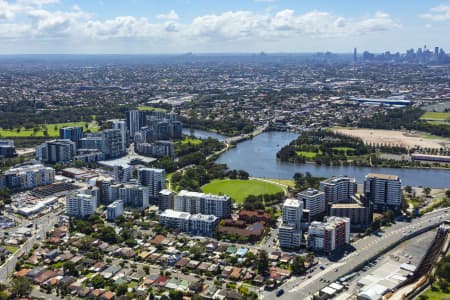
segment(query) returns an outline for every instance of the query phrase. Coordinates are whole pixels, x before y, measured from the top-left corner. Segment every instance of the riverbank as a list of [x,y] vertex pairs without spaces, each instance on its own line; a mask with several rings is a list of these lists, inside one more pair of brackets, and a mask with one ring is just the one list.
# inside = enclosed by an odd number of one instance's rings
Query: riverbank
[[411,149],[398,145],[392,145],[380,143],[373,144],[369,144],[360,137],[356,137],[331,130],[324,130],[320,131],[308,131],[303,133],[299,137],[280,149],[276,155],[282,161],[296,163],[316,163],[317,165],[336,166],[382,167],[391,168],[437,168],[450,169],[450,163],[418,161],[413,160],[409,154]]
[[310,172],[313,176],[322,177],[329,177],[341,175],[346,175],[355,177],[361,183],[368,173],[375,173],[390,174],[399,176],[402,180],[403,185],[418,186],[426,186],[436,188],[446,188],[450,187],[450,171],[446,169],[402,168],[369,167],[349,166],[329,166],[313,164],[299,164],[287,162],[283,162],[277,159],[275,154],[283,147],[298,137],[298,134],[287,132],[264,132],[259,135],[251,139],[238,143],[235,148],[229,149],[220,155],[216,162],[227,164],[230,169],[245,169],[252,177],[269,178],[275,178],[279,180],[291,180],[295,173],[301,172],[302,173]]

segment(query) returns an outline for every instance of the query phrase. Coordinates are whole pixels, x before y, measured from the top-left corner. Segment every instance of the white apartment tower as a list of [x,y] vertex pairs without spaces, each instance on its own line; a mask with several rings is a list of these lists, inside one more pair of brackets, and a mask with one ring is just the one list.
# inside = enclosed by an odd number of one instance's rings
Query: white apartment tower
[[278,235],[280,246],[281,248],[292,249],[296,249],[300,248],[302,240],[302,236],[301,223],[303,212],[303,204],[300,200],[296,199],[286,199],[283,205],[282,210],[282,224],[279,229],[279,233]]
[[366,175],[364,183],[364,192],[369,201],[371,201],[373,204],[374,211],[383,212],[387,210],[399,211],[401,208],[402,195],[401,188],[402,183],[399,177],[395,175],[379,174],[372,174],[374,173]]
[[66,197],[66,214],[70,216],[83,218],[84,217],[89,216],[95,213],[97,206],[97,200],[95,196],[87,194],[79,193],[69,193]]
[[303,204],[303,208],[309,210],[310,212],[310,216],[313,217],[321,215],[325,213],[326,211],[325,193],[321,191],[315,190],[317,189],[308,188],[308,189],[297,194],[297,199],[301,201]]
[[332,177],[321,182],[320,183],[320,189],[325,195],[325,199],[326,203],[347,203],[351,202],[351,196],[357,192],[357,185],[355,177],[342,176],[337,177]]

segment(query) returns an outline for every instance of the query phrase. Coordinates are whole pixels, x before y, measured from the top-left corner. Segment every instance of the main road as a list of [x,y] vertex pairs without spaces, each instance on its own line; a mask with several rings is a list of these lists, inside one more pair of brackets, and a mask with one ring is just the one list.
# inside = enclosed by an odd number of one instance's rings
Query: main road
[[9,276],[15,271],[15,267],[17,263],[19,256],[23,255],[29,252],[33,247],[36,242],[41,238],[45,239],[47,233],[51,231],[53,227],[57,222],[60,211],[55,211],[53,212],[33,220],[33,232],[31,237],[23,243],[17,251],[7,258],[4,264],[0,266],[0,283],[6,283]]
[[357,269],[367,262],[396,245],[400,242],[411,238],[420,233],[435,227],[444,222],[448,217],[447,209],[442,209],[424,215],[420,218],[414,219],[410,222],[398,222],[387,228],[381,236],[371,235],[359,240],[352,244],[356,250],[336,263],[327,266],[323,271],[318,268],[312,273],[310,273],[311,277],[307,279],[304,277],[293,277],[280,287],[284,290],[284,294],[277,298],[276,294],[277,290],[263,294],[263,299],[284,299],[289,300],[308,299],[316,292],[345,275]]

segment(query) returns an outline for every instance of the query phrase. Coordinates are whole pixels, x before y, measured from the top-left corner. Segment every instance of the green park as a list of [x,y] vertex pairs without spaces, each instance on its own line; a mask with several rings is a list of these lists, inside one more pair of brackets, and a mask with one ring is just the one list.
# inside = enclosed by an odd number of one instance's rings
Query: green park
[[214,180],[209,183],[205,185],[201,188],[203,192],[208,193],[220,195],[224,195],[225,194],[229,196],[237,202],[241,203],[250,195],[256,196],[266,194],[275,194],[280,192],[284,192],[284,189],[280,186],[276,184],[265,181],[255,179],[245,180],[239,180],[226,179],[222,180]]
[[94,133],[100,130],[100,128],[95,120],[90,122],[71,122],[63,123],[45,124],[36,126],[32,128],[24,128],[4,129],[0,128],[0,137],[5,138],[11,138],[44,137],[59,137],[59,129],[65,127],[77,126],[81,126],[85,132],[90,132]]

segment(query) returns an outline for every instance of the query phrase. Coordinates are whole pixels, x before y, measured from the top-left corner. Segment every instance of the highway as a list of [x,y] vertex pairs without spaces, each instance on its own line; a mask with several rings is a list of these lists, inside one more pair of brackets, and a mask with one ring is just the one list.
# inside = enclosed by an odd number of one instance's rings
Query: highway
[[[264,292],[262,296],[265,299],[278,299],[289,300],[308,299],[316,292],[345,275],[360,267],[368,261],[383,253],[397,244],[401,241],[406,240],[420,233],[436,227],[449,217],[446,209],[442,209],[427,214],[410,222],[398,222],[387,228],[382,236],[371,235],[359,240],[352,244],[356,250],[338,262],[328,265],[325,270],[321,270],[317,267],[311,274],[311,278],[299,277],[293,277],[279,288],[272,292]],[[275,294],[280,288],[284,289],[284,294],[279,297]]]
[[0,283],[6,283],[9,276],[14,272],[18,257],[22,253],[28,253],[32,249],[34,245],[37,241],[39,236],[44,239],[45,239],[47,232],[50,232],[55,224],[57,223],[60,211],[56,211],[36,219],[32,221],[34,225],[33,226],[34,229],[33,234],[25,243],[21,245],[20,249],[18,250],[6,260],[4,264],[0,266]]

